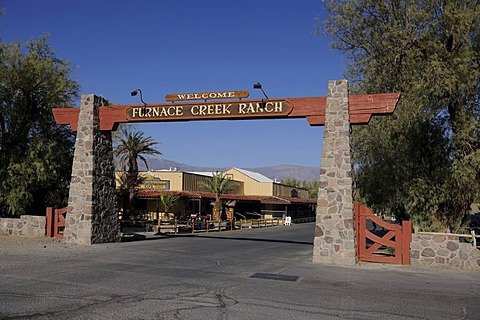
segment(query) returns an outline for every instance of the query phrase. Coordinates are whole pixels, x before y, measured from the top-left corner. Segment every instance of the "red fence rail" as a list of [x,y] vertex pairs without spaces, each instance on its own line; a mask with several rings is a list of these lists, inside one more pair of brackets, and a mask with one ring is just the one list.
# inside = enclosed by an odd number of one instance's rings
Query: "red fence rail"
[[[394,224],[387,222],[376,216],[365,206],[355,202],[356,230],[358,257],[359,261],[364,261],[386,263],[408,265],[410,264],[410,248],[412,228],[410,221],[402,221],[402,225]],[[373,226],[377,225],[383,227],[384,235],[378,235],[367,229],[367,220],[371,220]],[[384,252],[378,252],[378,250],[385,247],[389,248],[393,248],[393,254],[389,255]]]
[[47,207],[46,212],[46,237],[53,237],[63,239],[63,232],[65,225],[65,219],[67,211],[67,207],[59,209],[55,209],[51,207]]

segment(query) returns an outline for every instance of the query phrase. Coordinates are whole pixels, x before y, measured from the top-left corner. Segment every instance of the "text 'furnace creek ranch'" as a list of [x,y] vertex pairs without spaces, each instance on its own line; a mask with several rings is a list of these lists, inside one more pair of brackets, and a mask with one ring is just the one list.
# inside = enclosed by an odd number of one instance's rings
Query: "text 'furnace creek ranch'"
[[138,106],[128,108],[126,112],[129,119],[165,119],[163,120],[183,118],[188,119],[199,117],[216,117],[223,118],[249,116],[273,116],[288,115],[292,108],[291,104],[286,101],[264,101],[250,102],[220,103],[207,103],[182,105]]

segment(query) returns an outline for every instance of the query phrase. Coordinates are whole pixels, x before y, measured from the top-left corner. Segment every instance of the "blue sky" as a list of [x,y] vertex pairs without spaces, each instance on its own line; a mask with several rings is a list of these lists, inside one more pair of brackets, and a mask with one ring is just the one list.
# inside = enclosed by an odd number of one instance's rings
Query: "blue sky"
[[[81,85],[81,93],[101,95],[116,104],[139,104],[139,98],[129,96],[132,89],[141,88],[146,103],[164,103],[166,94],[214,91],[249,90],[251,98],[262,98],[261,91],[252,89],[253,83],[261,82],[269,98],[313,96],[326,96],[328,80],[341,79],[345,66],[344,58],[330,47],[328,37],[314,35],[314,18],[325,14],[321,0],[233,0],[213,1],[173,0],[155,1],[47,0],[0,0],[0,7],[6,8],[6,14],[0,17],[0,38],[6,42],[27,40],[49,33],[49,42],[59,58],[69,61],[74,69],[74,77]],[[280,120],[209,121],[141,124],[138,128],[160,142],[159,148],[164,158],[198,166],[248,168],[284,164],[319,166],[323,131],[323,127],[310,127],[305,119]]]

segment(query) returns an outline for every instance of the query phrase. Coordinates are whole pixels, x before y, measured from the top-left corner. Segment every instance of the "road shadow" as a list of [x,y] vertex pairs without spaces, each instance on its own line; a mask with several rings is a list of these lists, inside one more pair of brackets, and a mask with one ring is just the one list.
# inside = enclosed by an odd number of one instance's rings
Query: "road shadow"
[[236,237],[232,237],[221,235],[218,236],[202,234],[189,234],[191,235],[183,234],[179,234],[175,235],[167,235],[167,237],[196,237],[198,238],[221,239],[235,240],[244,241],[265,242],[284,243],[296,244],[307,245],[313,245],[313,233],[312,236],[312,241],[300,241],[290,240],[270,239],[258,238]]
[[222,239],[243,241],[262,242],[285,243],[292,244],[309,245],[313,246],[313,233],[312,236],[312,241],[297,241],[293,240],[271,239],[260,238],[238,237],[233,237],[229,236],[221,235],[193,234],[156,234],[148,236],[147,235],[131,232],[123,234],[121,238],[121,242],[152,241],[156,241],[177,238],[202,238],[215,239],[222,240]]

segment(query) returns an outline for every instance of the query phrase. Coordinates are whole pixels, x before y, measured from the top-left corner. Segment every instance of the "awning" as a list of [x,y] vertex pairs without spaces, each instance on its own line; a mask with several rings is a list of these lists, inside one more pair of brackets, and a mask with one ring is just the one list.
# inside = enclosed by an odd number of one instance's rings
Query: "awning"
[[[264,204],[279,204],[288,205],[292,204],[315,205],[317,204],[317,199],[300,198],[292,197],[264,196],[245,195],[229,194],[222,194],[221,199],[225,204],[226,206],[233,207],[239,202],[254,202]],[[195,199],[205,199],[210,200],[215,199],[215,194],[207,192],[176,191],[147,190],[137,190],[137,198],[148,199],[157,199],[160,195],[165,194],[177,195],[184,198]]]

